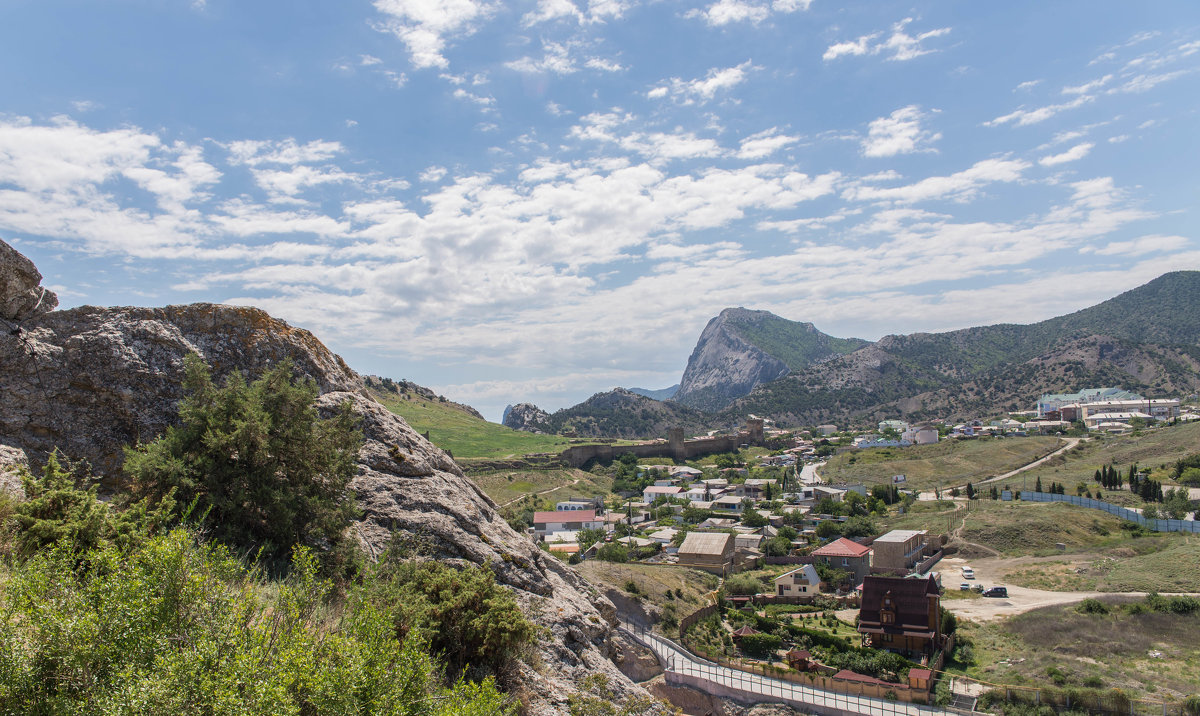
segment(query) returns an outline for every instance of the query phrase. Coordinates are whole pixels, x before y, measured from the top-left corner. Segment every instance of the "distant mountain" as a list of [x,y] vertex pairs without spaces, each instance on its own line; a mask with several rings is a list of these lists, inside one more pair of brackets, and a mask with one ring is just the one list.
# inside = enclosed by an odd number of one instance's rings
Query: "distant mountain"
[[658,401],[622,388],[596,394],[578,405],[548,414],[529,403],[513,407],[505,425],[514,429],[552,433],[573,432],[579,437],[598,438],[602,437],[630,439],[666,437],[670,427],[681,427],[690,433],[708,426],[710,417],[697,410],[668,401]]
[[708,323],[687,363],[679,388],[672,400],[687,406],[708,411],[718,410],[762,384],[771,382],[791,373],[852,352],[869,343],[860,339],[839,339],[823,333],[812,324],[789,321],[768,312],[741,308],[727,308]]
[[941,333],[891,336],[846,355],[790,372],[785,378],[761,385],[723,410],[721,417],[731,421],[750,412],[793,423],[808,424],[903,416],[908,418],[963,417],[1029,407],[1041,393],[1076,390],[1088,386],[1115,385],[1153,395],[1186,395],[1200,390],[1200,271],[1173,272],[1093,307],[1030,325],[1002,324]]
[[652,390],[640,388],[627,388],[631,392],[655,400],[663,401],[672,399],[680,387],[679,383],[665,389]]

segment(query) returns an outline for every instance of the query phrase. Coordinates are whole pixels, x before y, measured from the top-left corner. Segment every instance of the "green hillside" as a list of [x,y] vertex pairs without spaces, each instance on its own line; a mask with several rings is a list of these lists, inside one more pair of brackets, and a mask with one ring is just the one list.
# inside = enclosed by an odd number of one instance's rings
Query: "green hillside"
[[427,433],[431,442],[450,453],[456,458],[497,458],[518,457],[528,453],[559,452],[569,446],[569,439],[560,436],[535,434],[517,431],[482,419],[450,403],[428,398],[418,393],[408,392],[396,393],[373,391],[374,397],[390,410],[403,418],[418,432]]

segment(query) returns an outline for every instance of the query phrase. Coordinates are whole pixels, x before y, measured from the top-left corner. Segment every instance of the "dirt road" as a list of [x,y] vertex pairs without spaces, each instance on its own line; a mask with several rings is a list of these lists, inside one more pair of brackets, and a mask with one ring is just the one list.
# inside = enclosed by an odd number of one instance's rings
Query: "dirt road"
[[[1064,438],[1065,444],[1056,450],[1040,458],[1006,473],[988,478],[979,482],[977,486],[1004,480],[1043,464],[1054,457],[1078,445],[1082,438]],[[938,499],[937,494],[932,490],[918,493],[918,499],[924,501],[932,501]],[[944,495],[948,494],[950,490],[956,487],[961,490],[965,490],[965,484],[940,488],[940,492]]]
[[[1103,596],[1112,593],[1096,592],[1055,592],[1021,587],[1006,583],[1002,577],[1012,568],[1022,566],[1022,560],[994,558],[975,560],[968,560],[960,558],[945,558],[938,563],[937,568],[941,573],[943,586],[947,591],[958,590],[960,583],[965,582],[986,586],[1006,586],[1009,595],[1006,599],[985,597],[962,599],[943,599],[942,606],[959,616],[980,622],[984,622],[1046,606],[1079,602],[1086,598]],[[961,568],[970,565],[976,575],[974,580],[962,579]]]

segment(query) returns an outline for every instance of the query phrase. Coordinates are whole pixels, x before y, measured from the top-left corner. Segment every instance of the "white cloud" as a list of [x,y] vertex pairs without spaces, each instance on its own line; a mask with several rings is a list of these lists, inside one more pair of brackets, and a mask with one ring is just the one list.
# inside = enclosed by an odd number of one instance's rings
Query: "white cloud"
[[1094,101],[1094,97],[1090,95],[1079,95],[1074,99],[1065,103],[1049,105],[1034,109],[1019,109],[1007,114],[983,123],[986,126],[991,127],[1011,123],[1017,126],[1025,126],[1042,122],[1061,112],[1077,108]]
[[1191,240],[1185,237],[1176,235],[1148,235],[1132,240],[1111,242],[1101,247],[1088,246],[1080,249],[1081,253],[1089,253],[1106,256],[1140,256],[1151,253],[1174,251],[1180,250],[1191,245]]
[[1037,161],[1042,166],[1049,167],[1078,160],[1084,158],[1091,150],[1095,145],[1092,143],[1081,143],[1060,154],[1044,156]]
[[942,135],[921,129],[921,122],[928,117],[917,105],[910,105],[896,110],[889,116],[875,119],[869,125],[868,136],[861,142],[861,153],[867,157],[888,157],[907,153],[936,151],[930,146],[940,139]]
[[435,165],[427,168],[420,173],[419,178],[421,182],[428,183],[436,183],[446,176],[448,170],[444,167]]
[[1075,95],[1087,94],[1103,87],[1113,79],[1114,75],[1110,74],[1078,86],[1066,86],[1062,88],[1062,94]]
[[382,64],[382,60],[379,58],[368,54],[360,55],[360,60],[359,62],[360,66],[372,66]]
[[315,140],[302,144],[292,138],[281,140],[245,140],[233,141],[227,145],[231,163],[237,165],[258,166],[262,164],[276,164],[291,165],[329,161],[344,151],[342,145],[337,141]]
[[585,64],[586,67],[606,72],[619,72],[625,69],[622,65],[614,61],[603,58],[594,57],[588,59]]
[[749,136],[741,140],[737,156],[743,159],[760,159],[768,156],[783,148],[799,141],[799,137],[780,134],[777,128],[773,127],[767,130]]
[[647,94],[648,99],[656,99],[672,96],[682,104],[702,103],[710,101],[720,92],[727,91],[746,81],[749,71],[755,69],[749,60],[736,66],[724,68],[711,68],[704,77],[691,80],[684,80],[680,78],[671,78],[666,84],[651,89]]
[[1021,82],[1014,88],[1014,92],[1020,91],[1024,92],[1028,91],[1041,84],[1044,80],[1039,79],[1033,80]]
[[468,36],[476,30],[477,24],[488,18],[496,10],[494,5],[476,0],[374,0],[374,7],[388,18],[378,25],[381,30],[390,33],[402,41],[409,51],[411,61],[416,68],[446,68],[449,63],[443,54],[448,40]]
[[920,33],[915,36],[909,35],[905,29],[914,19],[906,18],[893,25],[891,34],[883,39],[883,33],[877,33],[861,36],[855,40],[837,43],[828,47],[823,56],[823,60],[831,61],[844,56],[884,55],[886,60],[895,61],[906,61],[938,51],[922,45],[927,40],[943,36],[950,32],[951,28],[940,28]]
[[709,26],[718,27],[739,22],[746,22],[757,24],[767,19],[773,12],[787,14],[799,11],[807,11],[813,0],[775,0],[771,2],[752,2],[748,0],[720,0],[702,9],[694,9],[687,12],[684,17],[703,19]]
[[547,73],[561,75],[573,74],[577,69],[574,61],[570,56],[570,48],[568,44],[549,41],[543,41],[543,58],[535,59],[528,56],[504,64],[507,68],[524,73]]
[[586,13],[571,0],[539,0],[536,10],[525,14],[522,18],[522,25],[529,27],[538,24],[559,20],[571,20],[581,24],[603,23],[608,20],[621,18],[630,7],[630,3],[620,0],[588,0]]
[[948,176],[927,178],[910,185],[889,188],[859,185],[848,188],[843,194],[846,199],[858,201],[881,201],[905,204],[922,201],[939,200],[967,201],[975,197],[984,185],[996,182],[1014,182],[1022,179],[1022,172],[1031,165],[1021,160],[989,159],[978,162],[968,169]]

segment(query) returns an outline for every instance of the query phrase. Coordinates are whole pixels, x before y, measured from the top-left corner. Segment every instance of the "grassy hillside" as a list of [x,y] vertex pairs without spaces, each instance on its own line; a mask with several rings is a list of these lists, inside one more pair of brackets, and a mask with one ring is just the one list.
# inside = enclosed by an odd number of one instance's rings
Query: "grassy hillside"
[[375,391],[374,396],[390,410],[402,417],[417,431],[429,434],[431,442],[450,453],[456,458],[503,458],[541,452],[559,452],[569,446],[569,440],[560,436],[542,435],[516,431],[498,424],[483,420],[453,405],[412,393],[397,394]]
[[[1189,454],[1200,452],[1200,424],[1183,424],[1144,431],[1142,435],[1098,436],[1081,443],[1071,450],[1028,472],[1003,482],[1015,489],[1032,489],[1039,477],[1044,487],[1055,481],[1062,484],[1073,494],[1075,485],[1082,482],[1094,489],[1096,485],[1093,481],[1095,471],[1103,465],[1112,464],[1126,468],[1134,462],[1153,470],[1152,479],[1168,482],[1167,471],[1176,460]],[[1113,493],[1112,498],[1119,501],[1121,495]]]
[[1193,535],[1173,534],[1155,534],[1119,541],[1091,552],[1013,568],[1005,578],[1011,584],[1054,591],[1159,592],[1200,592],[1200,540]]
[[820,471],[821,478],[828,482],[863,482],[870,484],[890,483],[893,474],[906,474],[908,488],[926,490],[974,482],[1010,471],[1050,453],[1061,445],[1061,440],[1053,437],[1016,438],[964,440],[946,440],[930,445],[845,451],[832,457]]

